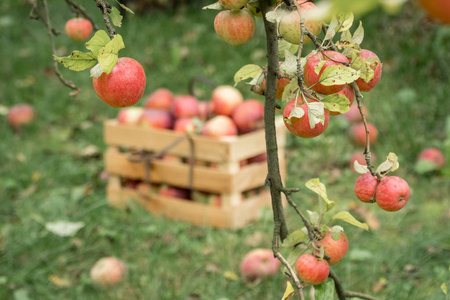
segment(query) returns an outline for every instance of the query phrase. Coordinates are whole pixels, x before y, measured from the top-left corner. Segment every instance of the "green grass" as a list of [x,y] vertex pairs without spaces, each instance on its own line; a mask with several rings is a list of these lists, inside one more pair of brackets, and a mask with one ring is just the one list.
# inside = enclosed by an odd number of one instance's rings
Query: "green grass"
[[[0,299],[280,299],[285,287],[283,275],[254,284],[227,278],[223,274],[228,271],[239,274],[239,261],[244,254],[254,247],[270,248],[272,227],[270,210],[265,211],[260,221],[238,231],[194,227],[187,224],[152,216],[138,207],[120,211],[107,206],[104,183],[98,177],[104,167],[101,156],[85,158],[79,152],[91,144],[104,151],[106,147],[102,139],[102,120],[115,117],[117,110],[104,104],[95,96],[87,70],[79,73],[63,70],[64,76],[80,85],[82,93],[74,98],[48,70],[52,65],[48,38],[42,24],[28,19],[29,7],[21,5],[19,1],[7,0],[0,3],[0,104],[7,107],[24,102],[32,104],[37,112],[37,121],[25,128],[21,136],[14,135],[2,115],[0,125],[0,263]],[[380,160],[390,151],[399,154],[401,167],[397,174],[408,180],[413,192],[409,204],[399,213],[386,213],[373,206],[369,208],[380,221],[381,228],[367,233],[343,224],[350,241],[349,255],[334,268],[348,289],[372,294],[382,299],[446,299],[439,286],[449,282],[450,248],[448,231],[450,194],[449,163],[441,173],[419,176],[413,170],[415,158],[424,147],[433,145],[444,148],[446,120],[450,110],[449,63],[450,29],[419,22],[422,14],[409,4],[407,9],[397,16],[387,16],[381,10],[364,17],[366,40],[362,46],[374,50],[384,62],[383,77],[379,84],[364,100],[370,111],[370,119],[380,130],[379,142],[372,148]],[[186,7],[178,11],[161,11],[139,16],[127,16],[118,32],[124,36],[126,47],[120,55],[133,57],[143,63],[147,76],[146,94],[159,87],[166,87],[178,94],[186,94],[189,80],[198,75],[209,77],[216,84],[233,84],[233,75],[243,64],[252,63],[263,65],[265,60],[263,27],[259,26],[254,38],[245,46],[231,47],[221,41],[213,31],[214,11],[200,11],[201,4],[193,8]],[[355,200],[352,189],[356,175],[348,170],[347,161],[353,151],[363,151],[349,142],[349,125],[340,118],[333,118],[326,133],[317,139],[305,140],[288,136],[288,186],[303,186],[308,179],[318,177],[327,184],[329,195],[344,210]],[[88,274],[90,268],[100,257],[114,255],[126,261],[130,271],[126,282],[117,288],[106,291],[91,284]],[[59,220],[80,221],[86,224],[73,239],[59,237],[45,230],[45,223]],[[53,23],[60,31],[70,14],[62,2],[52,4]],[[72,49],[83,50],[83,46],[62,35],[56,38],[58,55],[68,55]],[[303,210],[316,208],[317,198],[303,189],[294,198]],[[83,4],[101,25],[101,19],[92,1],[84,0]],[[292,212],[287,212],[289,227],[293,231],[302,225]],[[51,275],[67,280],[71,286],[61,288],[50,281]],[[208,100],[210,89],[199,84],[199,97]],[[239,85],[246,98],[255,98],[244,85]],[[388,283],[378,291],[372,290],[376,283],[384,280]],[[446,147],[447,160],[450,160],[450,147]]]

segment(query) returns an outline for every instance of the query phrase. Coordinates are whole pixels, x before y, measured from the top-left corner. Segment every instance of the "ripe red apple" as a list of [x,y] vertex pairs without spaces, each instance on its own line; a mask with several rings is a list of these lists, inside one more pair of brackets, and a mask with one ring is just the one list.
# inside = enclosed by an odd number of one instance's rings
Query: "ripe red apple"
[[355,182],[354,187],[354,192],[357,198],[361,201],[367,203],[373,203],[374,197],[378,196],[378,192],[375,196],[375,191],[377,188],[377,176],[374,176],[369,172],[359,176]]
[[193,118],[187,117],[183,117],[176,120],[175,121],[173,128],[174,131],[178,132],[195,134],[197,131],[197,126],[193,120]]
[[7,118],[9,124],[13,129],[17,130],[20,126],[31,123],[34,119],[35,116],[34,111],[32,106],[27,104],[18,104],[11,107],[8,113]]
[[231,116],[233,112],[237,105],[244,101],[243,96],[239,90],[231,86],[226,85],[222,85],[217,87],[213,90],[211,98],[212,112],[217,115]]
[[174,98],[174,97],[171,91],[165,88],[158,88],[147,97],[145,103],[145,108],[163,109],[170,110],[172,102]]
[[190,198],[190,190],[176,187],[170,186],[164,186],[160,188],[158,192],[159,195],[168,197],[184,199],[189,200]]
[[[354,104],[350,106],[350,110],[341,116],[348,120],[349,123],[353,123],[362,122],[362,118],[360,112],[356,103],[354,103]],[[367,109],[364,105],[362,105],[362,109],[365,116],[367,117],[369,114],[368,110]]]
[[369,50],[363,49],[361,49],[361,57],[363,61],[367,59],[367,58],[376,57],[378,61],[371,64],[370,67],[374,72],[374,76],[369,82],[365,82],[362,78],[359,78],[355,81],[359,88],[361,92],[367,92],[369,91],[376,86],[380,79],[382,74],[382,65],[380,60],[377,56],[376,54]]
[[232,114],[232,120],[236,123],[238,130],[242,133],[246,133],[257,130],[264,127],[264,105],[259,101],[254,99],[250,99],[243,102],[237,105]]
[[299,277],[302,281],[306,283],[315,285],[323,282],[327,279],[330,270],[329,265],[326,260],[318,260],[317,258],[310,254],[305,253],[305,254],[300,255],[295,264],[295,268]]
[[[349,106],[351,108],[354,101],[355,97],[353,89],[350,85],[346,84],[348,85],[343,86],[345,87],[337,94],[341,94],[345,96],[350,102]],[[330,115],[338,115],[342,114],[340,112],[336,112],[330,111]],[[348,113],[350,110],[346,112]],[[359,111],[358,112],[359,114]]]
[[232,119],[226,116],[219,115],[212,118],[204,123],[201,133],[203,136],[214,137],[234,136],[238,134],[238,131],[236,126]]
[[120,110],[117,116],[117,120],[119,124],[126,125],[138,125],[140,119],[144,112],[144,108],[140,107],[128,107]]
[[345,234],[341,231],[340,239],[336,241],[333,239],[330,232],[327,232],[324,238],[316,243],[318,245],[324,247],[325,254],[331,259],[328,261],[329,265],[334,265],[342,259],[346,254],[348,250],[348,240]]
[[279,259],[275,258],[273,252],[268,249],[254,249],[246,254],[242,260],[240,266],[240,270],[243,277],[247,280],[252,281],[262,277],[269,276],[273,276],[277,274],[279,270],[280,264]]
[[289,120],[288,118],[292,110],[294,109],[296,100],[294,99],[289,102],[286,106],[283,113],[284,122],[288,130],[295,135],[301,137],[306,138],[310,138],[315,137],[323,133],[328,126],[329,118],[329,111],[325,109],[325,119],[323,124],[321,123],[315,124],[315,128],[311,128],[310,123],[309,125],[308,107],[306,103],[301,104],[302,101],[299,96],[297,106],[304,110],[304,115],[300,118],[293,117]]
[[[306,62],[304,70],[304,80],[306,84],[313,90],[320,93],[328,95],[339,92],[344,88],[345,84],[339,85],[325,86],[319,83],[318,83],[321,75],[327,67],[341,64],[338,62],[348,63],[349,61],[344,55],[336,51],[327,50],[323,52],[325,53],[318,52],[310,57]],[[321,61],[325,61],[325,62],[317,75],[315,69]]]
[[141,127],[150,128],[171,129],[173,125],[173,119],[172,115],[168,111],[161,109],[145,109],[140,118],[137,124]]
[[194,96],[186,95],[180,95],[175,97],[172,103],[171,107],[171,111],[172,113],[175,118],[188,117],[195,117],[198,113],[198,100]]
[[450,24],[450,2],[447,0],[417,0],[417,1],[426,12],[433,18],[439,21],[444,24]]
[[246,8],[236,10],[227,10],[219,12],[215,18],[214,23],[214,28],[219,37],[226,42],[232,45],[240,45],[244,44],[250,40],[254,34],[256,25],[255,20],[253,14]]
[[[363,146],[365,146],[366,142],[366,133],[364,125],[365,124],[361,122],[352,126],[351,130],[353,141],[357,144]],[[378,131],[376,127],[371,123],[367,123],[367,126],[369,130],[369,142],[372,144],[376,142],[378,134]]]
[[198,113],[197,115],[200,120],[207,120],[211,118],[212,116],[212,103],[208,101],[209,102],[203,101],[199,101],[198,104]]
[[[300,20],[300,16],[295,8],[294,10],[285,12],[286,14],[281,20],[279,26],[279,31],[281,35],[284,39],[290,43],[295,44],[300,44],[301,33]],[[322,27],[322,20],[315,18],[314,14],[317,9],[315,5],[311,2],[301,1],[297,1],[301,13],[305,20],[305,27],[312,33],[317,36],[320,34]],[[306,35],[304,35],[303,40],[303,44],[305,45],[312,42],[310,38]]]
[[251,157],[248,159],[248,163],[255,163],[267,161],[267,153],[265,153],[267,152],[263,153],[253,157]]
[[124,280],[126,276],[127,272],[127,268],[124,262],[114,257],[105,257],[98,260],[90,270],[90,277],[92,281],[105,287],[114,285]]
[[250,0],[219,0],[220,3],[224,8],[232,10],[235,9],[239,9],[246,5],[249,1]]
[[[288,83],[289,85],[290,79],[288,78],[280,78],[276,80],[278,81],[277,82],[276,99],[281,99],[285,88]],[[266,79],[264,78],[262,83],[261,84],[261,88],[262,92],[265,92],[266,88]],[[279,74],[282,76],[284,76],[280,70]],[[280,67],[281,65],[284,62],[279,62]]]
[[[366,164],[365,155],[361,152],[357,152],[353,153],[349,161],[349,166],[352,171],[355,171],[354,166],[354,161],[356,160],[361,165],[368,165]],[[371,162],[376,161],[377,157],[373,154],[371,154]]]
[[82,18],[73,18],[69,20],[68,20],[65,25],[65,31],[69,38],[75,41],[84,41],[88,39],[92,32],[93,28],[93,27],[90,21],[86,19]]
[[417,159],[418,161],[423,160],[427,160],[435,164],[438,168],[442,168],[445,164],[445,160],[444,156],[440,150],[436,148],[425,148],[419,155]]
[[381,209],[388,211],[397,211],[404,207],[408,201],[410,196],[410,189],[408,183],[403,179],[399,177],[395,176],[384,176],[379,184],[377,188],[376,197],[376,202]]
[[113,69],[109,74],[104,73],[98,78],[93,78],[93,83],[94,89],[99,98],[110,106],[117,107],[124,107],[131,106],[138,102],[144,92],[146,84],[146,78],[144,70],[140,64],[134,59],[126,57],[122,57],[118,59],[117,63]]

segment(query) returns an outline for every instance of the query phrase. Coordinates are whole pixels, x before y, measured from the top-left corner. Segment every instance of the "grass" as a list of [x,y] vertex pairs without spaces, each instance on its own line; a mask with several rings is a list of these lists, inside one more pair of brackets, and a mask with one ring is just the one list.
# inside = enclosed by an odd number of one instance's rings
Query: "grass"
[[[73,99],[50,71],[51,65],[50,47],[43,24],[28,19],[29,8],[18,1],[7,0],[0,3],[0,58],[0,104],[7,107],[22,102],[33,104],[38,119],[18,136],[13,134],[2,115],[0,125],[0,161],[0,299],[280,299],[285,286],[283,275],[253,284],[246,284],[239,277],[239,259],[253,247],[270,247],[272,227],[270,210],[264,211],[261,220],[239,231],[194,227],[187,224],[152,216],[136,206],[122,212],[108,206],[105,197],[105,183],[98,178],[103,168],[101,153],[106,149],[102,139],[102,120],[115,117],[117,110],[104,105],[94,94],[88,72],[61,71],[81,87],[82,93]],[[380,160],[391,150],[400,156],[401,168],[397,173],[408,181],[413,191],[410,201],[403,211],[387,214],[371,206],[369,210],[377,217],[381,225],[380,229],[366,232],[343,224],[351,245],[347,258],[334,268],[348,289],[372,294],[382,299],[446,299],[439,286],[449,282],[450,248],[448,230],[450,193],[449,164],[439,173],[418,176],[413,169],[416,156],[426,146],[436,146],[446,150],[446,157],[450,161],[449,137],[444,128],[450,112],[449,65],[450,29],[421,22],[422,13],[411,4],[400,14],[391,17],[378,10],[363,18],[366,36],[364,47],[374,50],[385,63],[381,83],[364,100],[370,111],[370,119],[380,130],[380,139],[373,149]],[[259,26],[254,38],[242,47],[231,47],[221,41],[213,31],[214,11],[200,11],[201,3],[175,11],[160,11],[140,16],[127,16],[120,31],[127,46],[120,55],[133,57],[143,63],[147,76],[146,94],[159,87],[165,86],[178,94],[186,94],[189,80],[198,75],[209,77],[216,84],[233,84],[233,74],[245,63],[265,64],[263,27]],[[329,195],[343,210],[355,206],[352,188],[356,175],[348,170],[347,161],[353,151],[363,151],[349,143],[349,125],[340,118],[334,118],[325,134],[317,139],[305,140],[288,136],[288,186],[302,186],[309,178],[318,177],[327,184]],[[98,258],[114,255],[126,261],[130,271],[126,282],[116,289],[104,290],[90,283],[88,271]],[[45,223],[59,220],[80,221],[86,225],[72,238],[59,237],[45,230]],[[62,29],[64,20],[72,16],[62,3],[51,3],[55,28]],[[318,200],[309,192],[303,190],[294,198],[303,209],[315,209]],[[56,40],[59,55],[68,55],[72,49],[84,49],[61,34]],[[296,216],[288,211],[287,216],[291,231],[301,226]],[[101,21],[92,1],[84,0],[83,5],[90,10],[100,25]],[[81,151],[89,146],[98,147],[99,155],[84,157]],[[205,100],[209,95],[209,88],[199,85],[197,93]],[[246,98],[255,98],[244,85],[239,85]]]

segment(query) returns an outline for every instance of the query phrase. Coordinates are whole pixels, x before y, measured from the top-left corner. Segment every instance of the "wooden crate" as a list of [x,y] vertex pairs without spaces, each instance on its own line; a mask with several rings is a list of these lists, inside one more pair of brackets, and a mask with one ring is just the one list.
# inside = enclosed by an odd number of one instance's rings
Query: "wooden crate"
[[[145,181],[147,172],[149,172],[149,181],[153,184],[165,184],[182,188],[189,188],[190,178],[190,165],[182,162],[159,159],[152,160],[147,167],[147,162],[133,162],[129,160],[129,152],[122,151],[118,148],[145,150],[159,152],[185,135],[173,131],[120,125],[114,120],[105,121],[104,132],[105,140],[109,147],[104,155],[105,169],[110,175],[107,191],[108,202],[113,206],[122,207],[130,200],[137,201],[155,215],[163,215],[173,219],[187,221],[193,224],[225,228],[239,228],[251,221],[257,219],[259,208],[271,204],[270,194],[266,191],[243,200],[243,194],[247,191],[264,186],[267,173],[267,162],[253,163],[241,167],[240,162],[249,158],[265,152],[265,142],[264,129],[235,137],[215,139],[198,136],[192,137],[195,147],[195,161],[201,161],[202,165],[193,164],[192,189],[198,191],[219,194],[221,198],[221,207],[180,199],[166,197],[138,189],[132,189],[121,186],[121,179],[125,178],[136,180]],[[283,179],[286,173],[286,168],[284,156],[285,136],[285,127],[281,119],[277,119],[277,137],[280,155],[279,159]],[[188,140],[184,140],[169,150],[168,154],[186,159],[191,156]]]

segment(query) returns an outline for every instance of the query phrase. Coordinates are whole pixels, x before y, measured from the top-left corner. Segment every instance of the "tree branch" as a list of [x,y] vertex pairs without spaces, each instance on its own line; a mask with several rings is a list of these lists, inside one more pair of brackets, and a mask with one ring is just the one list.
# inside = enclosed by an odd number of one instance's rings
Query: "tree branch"
[[111,5],[104,0],[94,0],[94,1],[101,11],[103,16],[104,22],[108,32],[109,37],[112,39],[113,39],[116,32],[110,21],[109,16],[110,11],[111,13]]
[[335,289],[337,293],[339,300],[345,300],[346,298],[346,294],[344,289],[339,279],[332,269],[330,269],[329,277],[333,279],[335,285]]
[[357,292],[350,291],[346,291],[345,293],[346,297],[351,298],[358,298],[370,300],[378,300],[378,298],[373,297],[369,295]]

